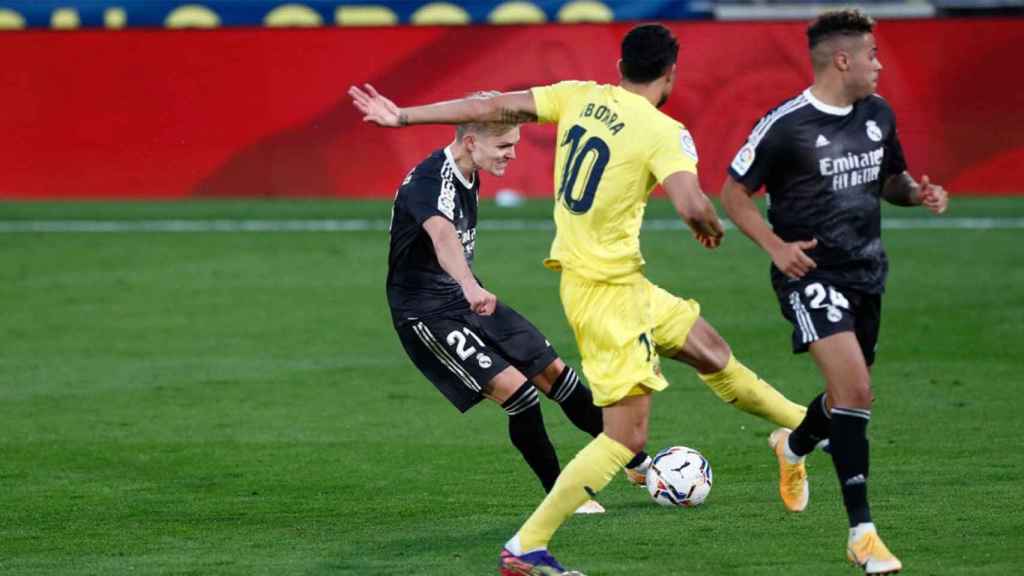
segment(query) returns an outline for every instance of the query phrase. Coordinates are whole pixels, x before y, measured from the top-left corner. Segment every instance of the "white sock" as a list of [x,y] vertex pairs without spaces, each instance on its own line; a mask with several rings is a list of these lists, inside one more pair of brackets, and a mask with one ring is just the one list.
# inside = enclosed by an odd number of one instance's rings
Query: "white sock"
[[873,532],[877,532],[875,525],[871,522],[864,522],[866,523],[861,523],[856,526],[849,529],[849,538],[852,542],[862,537],[866,533]]
[[507,541],[504,547],[515,556],[522,556],[525,554],[546,549],[543,547],[538,548],[531,550],[523,550],[520,540],[518,532],[511,538]]
[[505,548],[514,555],[518,556],[522,556],[522,551],[518,531],[513,537],[506,542]]

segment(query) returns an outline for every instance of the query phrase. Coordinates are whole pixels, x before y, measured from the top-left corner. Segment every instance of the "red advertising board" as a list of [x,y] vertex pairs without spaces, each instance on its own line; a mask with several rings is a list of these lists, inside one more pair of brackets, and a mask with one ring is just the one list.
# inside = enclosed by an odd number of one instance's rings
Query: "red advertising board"
[[[618,43],[630,24],[597,25],[266,29],[80,31],[70,32],[25,31],[0,34],[4,65],[0,77],[0,198],[177,198],[197,196],[321,196],[388,197],[410,167],[453,136],[450,127],[429,127],[389,130],[364,125],[344,92],[351,83],[369,82],[401,105],[458,97],[480,89],[514,90],[571,78],[615,82]],[[957,194],[1019,193],[1024,190],[1014,177],[1024,166],[1024,85],[1015,56],[1024,39],[1020,20],[884,21],[876,32],[884,68],[879,89],[896,111],[907,158],[916,177],[925,172]],[[670,24],[681,40],[679,84],[664,110],[690,127],[701,155],[701,181],[708,192],[717,193],[730,159],[760,114],[809,85],[811,78],[803,23],[736,23],[688,22]],[[519,157],[502,180],[485,182],[486,194],[508,187],[534,197],[551,194],[553,130],[549,125],[523,128]]]

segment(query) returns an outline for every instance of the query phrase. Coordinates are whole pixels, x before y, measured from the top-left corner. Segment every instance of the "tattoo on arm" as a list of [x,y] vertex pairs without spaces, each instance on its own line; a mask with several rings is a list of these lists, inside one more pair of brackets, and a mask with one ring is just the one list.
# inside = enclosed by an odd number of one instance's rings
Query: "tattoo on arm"
[[518,124],[530,122],[535,122],[537,118],[536,114],[524,111],[520,111],[507,108],[501,108],[498,112],[498,123],[505,124]]
[[403,111],[399,112],[398,125],[401,127],[407,126],[409,122],[407,112]]
[[917,195],[919,187],[907,173],[903,173],[892,176],[886,181],[882,191],[882,195],[886,201],[892,204],[900,206],[914,206],[920,204],[920,200]]

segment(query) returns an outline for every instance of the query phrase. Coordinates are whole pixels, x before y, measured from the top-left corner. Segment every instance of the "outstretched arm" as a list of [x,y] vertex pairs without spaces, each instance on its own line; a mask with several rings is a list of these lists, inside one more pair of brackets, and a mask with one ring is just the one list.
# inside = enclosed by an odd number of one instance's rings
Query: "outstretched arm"
[[353,100],[353,104],[364,114],[363,120],[387,127],[399,127],[415,124],[460,124],[470,122],[491,122],[507,124],[516,124],[537,121],[537,112],[532,94],[528,91],[510,92],[481,97],[477,96],[413,107],[399,107],[389,99],[378,93],[372,85],[365,84],[363,89],[352,85],[348,91]]
[[724,230],[712,204],[700,188],[697,176],[693,172],[680,171],[670,174],[662,183],[663,187],[681,218],[685,221],[692,231],[695,237],[705,248],[712,249],[717,248],[720,244],[724,235]]
[[930,183],[928,175],[923,175],[920,185],[914,181],[907,171],[888,177],[883,187],[882,197],[891,204],[902,206],[923,206],[935,214],[942,214],[948,206],[948,195],[943,187]]
[[770,255],[775,266],[787,276],[796,279],[800,278],[816,267],[815,262],[803,252],[813,248],[818,244],[816,239],[788,243],[778,237],[764,219],[751,197],[753,192],[729,176],[726,180],[721,193],[721,200],[728,216],[739,229]]
[[423,227],[431,238],[439,263],[444,271],[448,273],[459,284],[472,311],[481,315],[489,315],[493,313],[497,302],[496,296],[480,286],[473,274],[465,258],[463,247],[458,238],[455,227],[451,222],[440,216],[432,216],[423,222]]

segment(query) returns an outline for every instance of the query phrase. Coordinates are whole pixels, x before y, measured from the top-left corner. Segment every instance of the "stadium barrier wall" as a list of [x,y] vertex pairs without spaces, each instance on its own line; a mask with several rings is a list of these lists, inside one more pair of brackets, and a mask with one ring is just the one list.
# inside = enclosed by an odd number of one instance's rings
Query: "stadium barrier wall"
[[[433,149],[448,143],[453,132],[448,126],[388,130],[365,125],[345,93],[351,83],[369,82],[402,105],[456,97],[481,89],[517,90],[566,78],[615,82],[618,43],[630,24],[564,26],[265,29],[77,31],[69,32],[24,31],[0,34],[0,50],[5,62],[0,84],[0,198],[173,198],[219,196],[313,196],[390,197],[407,171]],[[880,90],[895,109],[912,174],[927,174],[957,194],[1009,194],[1023,191],[1016,177],[1024,165],[1024,77],[1016,73],[1016,53],[1024,41],[1024,28],[1018,19],[883,21],[877,33],[883,65]],[[803,23],[734,23],[692,22],[670,24],[682,41],[679,82],[664,111],[688,124],[699,148],[702,186],[717,195],[729,161],[761,114],[811,83]],[[507,187],[530,196],[550,196],[553,167],[554,128],[528,125],[508,175],[500,180],[485,178],[485,196]]]
[[[534,24],[548,22],[591,22],[632,21],[640,19],[677,20],[712,17],[711,3],[682,0],[494,0],[302,0],[286,2],[273,0],[4,0],[0,8],[0,30],[50,27],[61,30],[94,27],[117,29],[128,27],[206,28],[238,26],[303,27],[332,26],[386,26],[398,24],[428,25],[505,24]],[[919,6],[934,13],[929,3],[912,3],[905,6]],[[920,8],[915,8],[917,15],[922,15]]]

